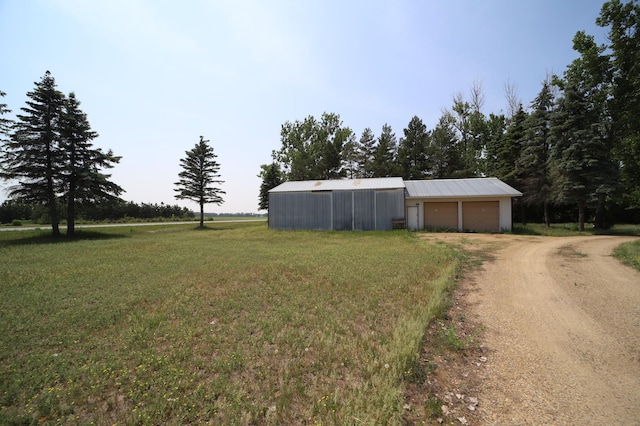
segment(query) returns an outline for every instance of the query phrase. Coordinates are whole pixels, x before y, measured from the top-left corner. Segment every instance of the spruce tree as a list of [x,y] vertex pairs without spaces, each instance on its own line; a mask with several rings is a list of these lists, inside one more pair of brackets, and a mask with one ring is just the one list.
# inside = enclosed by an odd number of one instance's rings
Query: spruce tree
[[549,228],[550,220],[548,212],[549,204],[552,200],[551,185],[551,165],[550,161],[551,139],[551,119],[554,103],[554,98],[549,81],[544,81],[541,90],[531,105],[532,111],[524,123],[525,131],[521,153],[516,163],[516,174],[520,177],[524,203],[528,205],[542,205],[545,227]]
[[398,170],[396,162],[397,144],[397,140],[395,135],[392,130],[391,126],[384,124],[382,130],[374,155],[372,167],[372,177],[388,177],[397,176]]
[[460,146],[455,127],[455,119],[450,112],[445,111],[439,119],[438,123],[432,131],[428,151],[429,155],[432,160],[432,177],[440,179],[445,178],[450,178],[465,177],[461,171],[464,169]]
[[357,149],[358,153],[358,177],[369,178],[373,177],[373,161],[376,149],[376,139],[374,134],[371,129],[367,127],[364,130],[359,140]]
[[79,107],[80,103],[73,92],[64,101],[60,124],[60,147],[64,156],[59,191],[67,205],[67,236],[72,236],[75,232],[76,207],[78,203],[100,203],[119,200],[118,195],[123,192],[122,188],[109,180],[110,175],[104,173],[100,170],[112,168],[121,158],[114,155],[111,150],[104,152],[99,148],[94,148],[91,141],[99,135],[92,131],[86,115]]
[[342,174],[348,178],[353,179],[359,177],[359,163],[358,159],[359,155],[358,150],[358,144],[355,137],[355,133],[351,133],[348,139],[343,146],[342,151]]
[[596,71],[604,61],[608,66],[602,82],[610,87],[610,92],[606,99],[607,107],[612,119],[610,132],[612,151],[616,161],[620,164],[620,180],[622,188],[622,197],[626,204],[636,208],[640,207],[640,4],[637,0],[623,3],[619,0],[612,0],[604,3],[596,22],[598,26],[609,29],[607,50],[601,46],[597,56],[593,54],[593,46],[581,49],[574,43],[574,49],[578,50],[583,58],[595,65]]
[[556,197],[560,202],[577,204],[579,230],[584,231],[587,204],[592,201],[596,202],[600,194],[611,194],[615,188],[616,168],[610,157],[610,153],[606,141],[606,126],[598,109],[589,93],[589,87],[580,87],[571,80],[565,86],[564,95],[558,102],[558,106],[553,116],[552,136],[554,145],[552,151],[552,156]]
[[21,108],[22,114],[18,114],[15,129],[2,152],[0,178],[18,182],[9,188],[9,196],[23,201],[46,206],[50,219],[54,238],[60,236],[59,223],[59,211],[57,195],[60,188],[60,176],[65,157],[60,144],[60,119],[64,101],[64,94],[57,90],[55,81],[48,70],[40,81],[35,83],[35,89],[27,93],[28,99],[26,107]]
[[[0,143],[4,142],[9,136],[13,121],[2,116],[11,112],[11,110],[6,106],[8,105],[0,102]],[[0,98],[6,96],[6,93],[0,90]]]
[[214,152],[213,148],[208,145],[209,141],[200,136],[200,140],[192,150],[186,151],[186,157],[180,159],[180,164],[183,169],[179,174],[179,181],[174,184],[178,187],[174,189],[179,194],[175,195],[175,199],[185,199],[193,201],[199,204],[200,210],[200,222],[199,227],[204,229],[204,204],[222,204],[224,201],[221,195],[226,193],[216,186],[225,182],[218,179],[220,176],[219,171],[220,165],[216,160],[217,156]]
[[430,166],[427,151],[429,135],[426,128],[422,121],[419,117],[414,116],[410,121],[407,127],[403,130],[404,136],[400,141],[398,148],[397,163],[398,163],[400,176],[408,180],[416,180],[425,179],[430,173]]

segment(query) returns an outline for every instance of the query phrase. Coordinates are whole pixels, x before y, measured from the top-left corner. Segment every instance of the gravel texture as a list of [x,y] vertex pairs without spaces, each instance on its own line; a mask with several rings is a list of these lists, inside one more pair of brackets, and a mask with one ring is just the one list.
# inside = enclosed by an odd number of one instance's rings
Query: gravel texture
[[[432,390],[444,401],[444,417],[436,420],[445,423],[488,425],[640,425],[640,273],[620,263],[610,255],[616,246],[635,237],[594,236],[557,238],[505,235],[437,234],[425,238],[445,240],[481,254],[486,259],[481,268],[467,277],[456,293],[453,312],[462,311],[461,331],[481,325],[482,332],[478,343],[452,363],[442,359],[431,381],[436,383]],[[425,359],[435,362],[436,354],[424,354]]]

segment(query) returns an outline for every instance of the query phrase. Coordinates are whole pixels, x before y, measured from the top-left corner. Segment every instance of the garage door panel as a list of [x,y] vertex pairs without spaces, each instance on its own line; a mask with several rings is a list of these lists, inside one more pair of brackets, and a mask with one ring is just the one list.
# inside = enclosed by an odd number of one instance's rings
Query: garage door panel
[[458,202],[428,202],[424,204],[424,220],[425,228],[436,229],[445,229],[458,230]]
[[499,201],[479,201],[477,202],[462,202],[462,209],[463,229],[468,231],[489,232],[500,232],[499,221]]

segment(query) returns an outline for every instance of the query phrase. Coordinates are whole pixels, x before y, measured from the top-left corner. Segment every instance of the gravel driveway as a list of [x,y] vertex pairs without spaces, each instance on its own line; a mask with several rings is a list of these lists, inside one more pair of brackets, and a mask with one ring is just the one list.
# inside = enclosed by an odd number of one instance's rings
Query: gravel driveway
[[471,235],[441,234],[438,238],[482,250],[490,250],[495,258],[485,262],[473,281],[473,290],[465,292],[466,306],[485,328],[483,346],[487,352],[487,361],[481,370],[477,412],[480,425],[640,425],[640,273],[620,263],[610,255],[616,246],[635,237],[590,236],[557,238],[504,235]]

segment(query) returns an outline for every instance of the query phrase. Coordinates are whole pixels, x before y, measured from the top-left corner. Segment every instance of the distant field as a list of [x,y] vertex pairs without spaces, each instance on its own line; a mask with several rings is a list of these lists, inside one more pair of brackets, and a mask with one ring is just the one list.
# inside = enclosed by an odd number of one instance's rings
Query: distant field
[[404,385],[419,373],[415,370],[426,324],[443,309],[444,293],[459,272],[460,256],[450,246],[425,242],[406,232],[354,233],[269,231],[264,223],[210,223],[201,231],[192,225],[129,227],[82,230],[77,241],[52,242],[45,231],[0,232],[0,424],[268,424],[402,424]]

